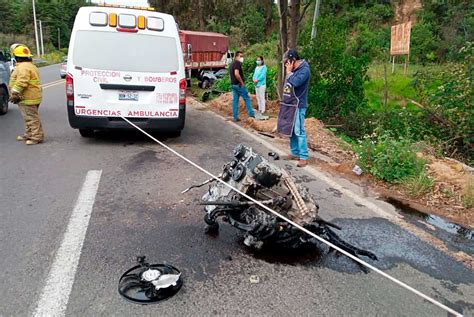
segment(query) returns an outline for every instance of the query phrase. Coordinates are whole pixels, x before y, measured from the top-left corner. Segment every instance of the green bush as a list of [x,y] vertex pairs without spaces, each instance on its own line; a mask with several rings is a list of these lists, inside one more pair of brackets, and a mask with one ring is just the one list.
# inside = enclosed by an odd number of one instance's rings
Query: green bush
[[460,63],[447,64],[442,70],[427,69],[419,71],[416,75],[413,84],[417,93],[417,98],[423,105],[422,110],[425,116],[424,122],[429,128],[429,133],[441,141],[445,151],[450,156],[459,156],[467,162],[472,164],[474,160],[474,91],[472,83],[472,75],[474,72],[474,44],[469,42],[458,52],[463,58]]
[[48,64],[56,64],[62,62],[63,58],[66,56],[62,50],[60,51],[54,51],[50,53],[44,55],[44,60],[47,61]]
[[260,42],[264,41],[264,30],[262,27],[265,23],[265,19],[262,13],[258,11],[257,7],[249,7],[246,11],[241,20],[240,29],[242,33],[242,37],[246,43],[251,45]]
[[311,70],[311,80],[308,95],[309,100],[308,115],[324,120],[349,116],[359,107],[365,104],[364,86],[368,65],[368,59],[366,55],[356,56],[346,50],[346,44],[348,37],[346,25],[337,21],[335,17],[325,17],[318,20],[318,35],[315,41],[310,40],[310,26],[303,32],[301,40],[302,50],[302,56],[308,60]]
[[411,38],[411,58],[413,62],[422,63],[433,62],[437,59],[436,52],[437,47],[439,39],[437,39],[431,24],[425,23],[421,21],[412,27]]
[[232,86],[231,84],[230,77],[228,76],[224,76],[215,82],[214,87],[217,90],[222,92],[226,92],[231,91]]
[[375,60],[382,61],[387,60],[390,43],[390,27],[385,27],[373,28],[371,24],[359,23],[357,27],[355,34],[351,41],[349,48],[352,54],[356,56],[367,55],[370,60]]
[[421,159],[417,157],[412,147],[412,141],[405,138],[396,138],[386,132],[380,135],[374,134],[363,139],[355,149],[359,157],[358,162],[362,169],[382,180],[392,183],[398,183],[406,180],[410,178],[419,176],[423,171],[425,162]]

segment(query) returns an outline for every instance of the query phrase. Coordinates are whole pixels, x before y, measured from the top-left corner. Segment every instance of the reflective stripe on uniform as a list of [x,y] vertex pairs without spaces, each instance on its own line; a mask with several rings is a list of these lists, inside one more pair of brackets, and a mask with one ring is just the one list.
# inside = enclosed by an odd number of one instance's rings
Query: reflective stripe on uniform
[[20,93],[22,92],[24,88],[20,86],[15,84],[14,86],[13,84],[12,91],[18,92],[16,93]]
[[32,99],[28,100],[23,100],[22,99],[21,104],[28,105],[39,105],[41,103],[42,99]]

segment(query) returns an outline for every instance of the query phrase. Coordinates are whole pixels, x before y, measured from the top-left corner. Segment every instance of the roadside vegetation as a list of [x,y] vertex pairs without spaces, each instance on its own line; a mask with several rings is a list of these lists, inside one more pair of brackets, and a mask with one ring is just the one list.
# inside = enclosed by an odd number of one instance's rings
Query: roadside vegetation
[[[470,166],[474,166],[474,89],[472,81],[474,70],[474,1],[390,0],[367,0],[363,1],[335,0],[322,1],[317,26],[317,38],[311,39],[314,0],[291,1],[297,11],[285,1],[234,1],[150,0],[150,5],[163,12],[173,14],[182,29],[220,32],[229,35],[232,50],[243,50],[245,54],[244,70],[248,90],[254,94],[252,79],[256,56],[263,55],[268,68],[267,81],[268,99],[278,100],[281,53],[282,38],[287,37],[287,45],[296,47],[309,62],[311,70],[308,117],[320,120],[351,147],[358,157],[357,164],[377,179],[403,188],[410,197],[420,197],[436,185],[427,167],[427,156],[454,158]],[[45,62],[50,63],[60,62],[66,51],[59,50],[58,29],[61,48],[67,46],[75,14],[80,6],[89,5],[86,0],[65,0],[57,1],[37,0],[38,19],[44,21]],[[19,0],[0,0],[0,47],[6,48],[13,42],[22,42],[35,49],[31,2]],[[410,63],[405,75],[402,65],[396,64],[394,73],[389,62],[390,32],[392,24],[412,20]],[[473,208],[473,186],[471,179],[461,192],[464,207]],[[230,79],[226,76],[216,82],[213,88],[218,91],[231,91]],[[458,195],[448,188],[440,188],[446,197]],[[286,33],[282,33],[282,26],[285,22]],[[282,11],[282,3],[286,3],[286,10]],[[193,94],[202,93],[196,87]]]
[[[410,64],[405,75],[402,65],[396,63],[394,73],[389,62],[390,28],[400,13],[396,3],[389,1],[367,1],[358,5],[343,1],[323,2],[316,40],[311,42],[311,19],[305,19],[299,36],[298,47],[303,56],[309,61],[312,75],[309,97],[308,116],[322,120],[337,135],[349,144],[358,157],[357,164],[376,178],[395,185],[410,197],[415,198],[425,195],[434,187],[435,181],[427,169],[428,160],[420,152],[436,157],[452,157],[470,166],[474,166],[474,89],[472,83],[472,75],[474,71],[474,5],[466,0],[454,3],[422,1],[419,8],[411,13],[416,16],[412,31]],[[278,41],[274,36],[265,42],[249,45],[245,49],[246,56],[244,65],[249,91],[254,91],[250,79],[256,55],[265,55],[269,69],[269,84],[267,89],[270,98],[277,99]],[[471,180],[461,193],[453,193],[444,188],[439,189],[447,198],[461,194],[464,208],[473,208],[473,186]],[[230,83],[226,77],[216,84],[219,90],[230,90]],[[415,5],[420,1],[410,1]]]
[[8,50],[11,44],[16,43],[26,44],[35,55],[34,59],[37,66],[43,66],[62,62],[63,57],[67,55],[67,49],[72,28],[77,11],[81,6],[91,5],[89,1],[83,0],[62,0],[58,1],[36,0],[36,6],[37,20],[42,22],[44,52],[44,56],[38,56],[35,39],[34,26],[32,11],[32,1],[14,0],[0,0],[0,49],[4,49]]

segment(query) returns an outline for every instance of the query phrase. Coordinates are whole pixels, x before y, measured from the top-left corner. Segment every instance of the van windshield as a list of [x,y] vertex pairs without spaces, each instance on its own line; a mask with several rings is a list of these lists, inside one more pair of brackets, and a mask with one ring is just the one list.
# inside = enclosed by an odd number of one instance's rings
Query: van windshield
[[137,72],[149,72],[160,73],[177,71],[179,66],[178,61],[178,50],[176,44],[176,39],[169,37],[133,33],[115,32],[91,31],[78,31],[76,34],[73,55],[73,62],[75,66],[94,69]]

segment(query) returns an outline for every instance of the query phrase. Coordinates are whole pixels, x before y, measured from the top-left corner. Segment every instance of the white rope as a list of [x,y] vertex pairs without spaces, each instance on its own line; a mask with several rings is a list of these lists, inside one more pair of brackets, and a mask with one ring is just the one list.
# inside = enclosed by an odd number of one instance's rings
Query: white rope
[[235,188],[195,163],[155,138],[151,135],[124,117],[120,117],[125,121],[137,129],[163,147],[207,175],[238,193],[244,197],[258,205],[269,212],[311,236],[324,243],[355,261],[374,271],[402,287],[421,297],[442,309],[456,316],[463,317],[463,315],[421,292],[384,272],[335,245],[310,231],[270,208],[246,194]]

